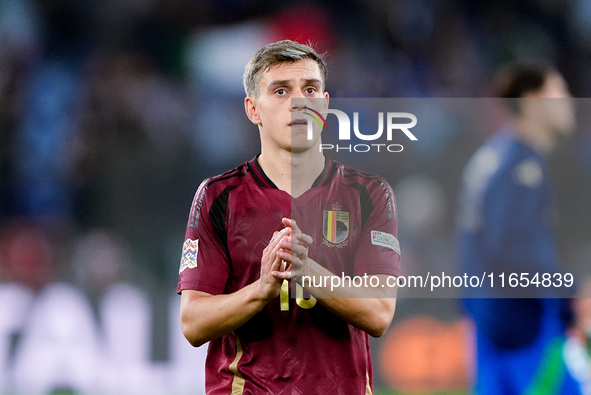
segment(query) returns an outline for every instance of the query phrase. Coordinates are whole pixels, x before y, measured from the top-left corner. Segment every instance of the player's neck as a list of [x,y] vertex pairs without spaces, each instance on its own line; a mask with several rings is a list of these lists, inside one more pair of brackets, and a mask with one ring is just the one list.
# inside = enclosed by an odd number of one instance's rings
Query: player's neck
[[259,164],[269,179],[280,189],[288,193],[293,197],[298,197],[311,188],[315,180],[323,172],[325,161],[325,157],[319,152],[314,152],[311,150],[301,154],[296,154],[285,151],[281,151],[274,153],[263,150],[258,159]]
[[545,155],[552,151],[555,145],[555,137],[553,131],[549,130],[547,125],[539,124],[533,120],[521,118],[517,118],[515,121],[515,126],[518,137],[522,142],[536,150],[541,154]]

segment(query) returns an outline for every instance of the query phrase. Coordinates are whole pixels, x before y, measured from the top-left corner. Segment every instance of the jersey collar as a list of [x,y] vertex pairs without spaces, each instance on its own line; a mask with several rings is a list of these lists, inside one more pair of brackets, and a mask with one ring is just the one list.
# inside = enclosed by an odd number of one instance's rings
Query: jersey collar
[[248,163],[249,169],[255,180],[261,187],[276,189],[278,189],[276,185],[270,179],[265,173],[260,165],[257,160],[260,154],[251,159]]
[[[278,189],[271,179],[267,176],[258,162],[258,155],[248,162],[249,169],[255,180],[261,187],[276,189]],[[336,165],[334,161],[330,158],[326,158],[325,161],[324,169],[314,182],[312,188],[319,186],[323,186],[329,183],[331,179],[331,175],[336,171]]]

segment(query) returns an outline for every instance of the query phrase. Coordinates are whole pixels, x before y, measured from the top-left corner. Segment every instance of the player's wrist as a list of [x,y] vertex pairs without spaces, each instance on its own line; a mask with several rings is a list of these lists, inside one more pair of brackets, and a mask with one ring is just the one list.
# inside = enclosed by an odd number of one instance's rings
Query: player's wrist
[[249,292],[249,300],[254,302],[263,305],[267,303],[275,297],[275,296],[270,293],[266,288],[265,284],[262,283],[261,278],[252,283]]

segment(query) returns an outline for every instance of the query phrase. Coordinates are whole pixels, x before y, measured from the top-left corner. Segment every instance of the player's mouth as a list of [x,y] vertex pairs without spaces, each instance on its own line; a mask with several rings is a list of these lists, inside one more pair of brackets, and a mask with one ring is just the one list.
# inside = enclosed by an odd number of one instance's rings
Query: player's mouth
[[292,121],[289,124],[290,128],[292,126],[299,126],[304,125],[302,126],[307,126],[308,123],[306,119],[296,119]]

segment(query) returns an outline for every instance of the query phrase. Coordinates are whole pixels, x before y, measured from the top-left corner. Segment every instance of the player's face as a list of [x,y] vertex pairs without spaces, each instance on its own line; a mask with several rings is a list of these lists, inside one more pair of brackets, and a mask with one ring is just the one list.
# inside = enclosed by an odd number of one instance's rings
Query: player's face
[[552,132],[563,134],[569,134],[574,130],[575,124],[575,113],[574,102],[565,81],[561,75],[557,73],[550,73],[547,77],[543,86],[536,97],[547,99],[549,100],[540,100],[541,111]]
[[308,118],[301,113],[304,105],[314,108],[318,106],[318,100],[308,101],[310,99],[324,99],[324,109],[328,104],[328,93],[324,92],[322,88],[323,78],[317,63],[312,60],[301,60],[293,62],[285,62],[271,67],[268,71],[264,72],[259,83],[259,97],[248,97],[245,102],[247,114],[253,123],[259,125],[263,149],[271,147],[282,149],[294,153],[302,152],[318,145],[320,132],[317,130],[312,140],[307,139],[307,126]]

